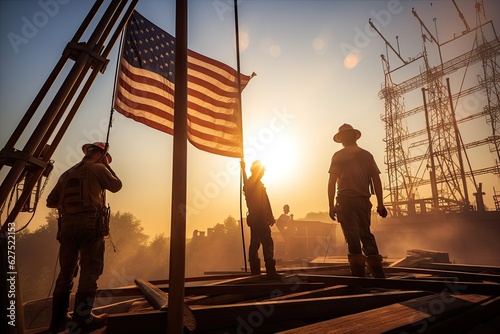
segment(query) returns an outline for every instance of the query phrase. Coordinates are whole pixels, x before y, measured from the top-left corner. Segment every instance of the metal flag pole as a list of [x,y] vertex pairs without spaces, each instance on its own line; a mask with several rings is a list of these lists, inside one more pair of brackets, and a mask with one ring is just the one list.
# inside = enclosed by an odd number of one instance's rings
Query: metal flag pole
[[[234,0],[235,26],[236,51],[237,65],[237,78],[238,96],[237,94],[238,101],[238,105],[237,105],[239,117],[239,125],[241,136],[241,165],[244,166],[244,154],[243,137],[242,114],[241,87],[240,64],[239,36],[238,11],[237,4],[238,0]],[[246,250],[244,234],[243,217],[243,209],[242,205],[243,199],[243,194],[242,187],[243,189],[244,172],[245,174],[244,167],[242,167],[240,173],[240,225],[242,238],[242,242],[244,263],[245,272],[248,272],[246,257]]]

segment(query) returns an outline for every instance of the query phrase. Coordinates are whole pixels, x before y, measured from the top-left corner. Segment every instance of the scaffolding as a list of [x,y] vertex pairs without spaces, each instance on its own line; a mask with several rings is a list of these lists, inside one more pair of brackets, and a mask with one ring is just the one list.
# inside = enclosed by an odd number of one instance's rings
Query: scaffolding
[[[486,19],[482,1],[477,1],[475,5],[476,17],[476,27],[471,29],[453,0],[466,29],[448,41],[441,43],[427,28],[413,8],[412,13],[419,22],[422,33],[422,52],[416,57],[405,60],[400,55],[381,34],[370,19],[369,24],[385,41],[387,49],[395,53],[403,64],[392,70],[387,56],[382,55],[382,65],[385,79],[378,97],[384,100],[385,111],[381,118],[385,126],[385,162],[389,181],[385,188],[389,193],[390,197],[386,204],[392,216],[404,216],[429,212],[465,212],[473,210],[484,211],[481,186],[476,179],[479,175],[490,174],[500,177],[500,124],[499,99],[500,74],[498,59],[500,52],[500,43],[492,22]],[[473,65],[481,66],[482,72],[477,77],[477,84],[467,88],[461,88],[459,92],[452,92],[449,76],[461,69],[466,69]],[[485,119],[491,131],[483,138],[465,143],[460,131],[459,125],[476,119]],[[489,151],[493,154],[495,162],[493,166],[473,169],[468,156],[468,150],[488,144]],[[459,99],[471,94],[480,94],[485,96],[484,107],[476,109],[464,117],[457,117],[455,109]],[[468,36],[474,38],[473,47],[468,51],[445,60],[442,51],[443,47],[447,47]],[[421,92],[420,100],[422,104],[406,111],[405,102],[406,95],[420,88]],[[394,83],[393,76],[402,72],[415,65],[419,65],[420,73],[399,83]],[[427,46],[430,42],[437,47],[439,58],[438,65],[431,66]],[[417,129],[409,129],[409,117],[418,117],[425,120],[425,125]],[[468,184],[473,184],[476,206],[469,199]],[[498,197],[495,192],[494,199],[496,210],[500,210],[498,203]],[[424,190],[425,195],[420,199],[419,189]]]

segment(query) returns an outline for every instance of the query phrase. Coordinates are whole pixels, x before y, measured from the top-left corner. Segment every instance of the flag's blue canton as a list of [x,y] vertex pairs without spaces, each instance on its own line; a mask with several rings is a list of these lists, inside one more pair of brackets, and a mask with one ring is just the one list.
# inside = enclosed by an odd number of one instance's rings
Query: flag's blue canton
[[126,39],[123,51],[123,56],[132,66],[149,70],[158,74],[168,79],[169,81],[174,82],[175,68],[175,40],[173,36],[159,29],[153,24],[136,12],[130,19],[126,32]]

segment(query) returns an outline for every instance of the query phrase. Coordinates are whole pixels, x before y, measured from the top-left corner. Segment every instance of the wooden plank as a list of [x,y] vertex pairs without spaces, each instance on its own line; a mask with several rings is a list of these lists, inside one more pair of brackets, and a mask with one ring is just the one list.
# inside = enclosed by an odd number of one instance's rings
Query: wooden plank
[[[237,294],[225,294],[221,295],[209,295],[195,296],[191,298],[186,298],[186,305],[218,305],[231,304],[249,301],[249,295]],[[256,298],[259,296],[253,296]]]
[[[289,301],[280,301],[232,304],[213,306],[192,306],[191,309],[197,322],[196,331],[201,331],[224,333],[222,329],[229,328],[230,332],[243,331],[263,332],[261,328],[278,328],[276,324],[287,322],[295,324],[300,320],[325,319],[359,312],[412,299],[426,295],[423,291],[399,292],[384,292],[376,294],[367,294],[304,299]],[[161,311],[153,311],[149,312],[116,314],[109,316],[107,333],[166,333],[165,327],[167,314]]]
[[333,296],[342,296],[358,294],[366,293],[366,291],[361,288],[357,287],[353,287],[345,285],[341,285],[337,286],[331,286],[319,289],[288,294],[267,299],[267,301],[290,300],[296,299],[313,298]]
[[418,263],[418,268],[430,269],[443,270],[454,271],[467,272],[481,274],[487,274],[500,275],[500,266],[489,266],[477,265],[459,264],[437,263]]
[[[476,306],[436,324],[433,328],[434,332],[441,333],[449,332],[450,333],[479,333],[483,334],[492,333],[500,333],[500,316],[498,310],[500,310],[500,296],[482,301]],[[464,296],[455,296],[458,298],[464,298]]]
[[108,317],[108,322],[106,328],[106,333],[113,334],[117,333],[124,334],[129,334],[140,333],[144,334],[159,333],[167,333],[167,322],[168,320],[166,311],[158,311],[149,311],[137,313],[131,313],[113,314]]
[[467,294],[478,294],[500,296],[500,284],[495,284],[468,282],[457,282],[455,281],[445,282],[426,280],[426,281],[414,279],[389,279],[367,278],[346,277],[338,276],[314,275],[299,275],[304,281],[311,282],[323,282],[327,285],[348,285],[369,288],[401,289],[405,290],[419,290],[437,292],[447,292]]
[[[325,286],[323,282],[305,282],[297,281],[293,283],[278,283],[274,282],[264,283],[259,283],[237,284],[190,286],[185,287],[185,296],[202,295],[238,294],[249,295],[254,295],[267,294],[276,289],[293,292],[312,290],[322,288]],[[104,295],[108,295],[116,297],[121,296],[142,296],[143,294],[140,288],[108,289],[98,290]],[[169,287],[157,287],[160,291],[167,293],[169,292]]]
[[423,264],[418,265],[419,268],[399,267],[393,267],[383,269],[387,273],[400,272],[400,271],[412,273],[425,274],[443,276],[451,277],[455,277],[462,281],[476,282],[479,281],[488,281],[493,282],[500,283],[500,275],[464,272],[458,271],[444,270],[428,269],[419,267]]
[[[441,294],[422,297],[395,304],[382,307],[313,324],[280,332],[280,334],[300,334],[304,333],[313,334],[335,333],[336,334],[351,333],[364,334],[394,332],[401,332],[418,333],[425,332],[443,319],[447,318],[454,314],[458,314],[462,311],[475,307],[479,303],[487,300],[491,297],[485,296],[471,295],[455,296],[447,294]],[[464,332],[461,330],[454,331],[444,327],[442,332]]]
[[168,303],[169,301],[168,294],[159,289],[157,286],[152,284],[147,281],[140,279],[135,279],[134,281],[144,295],[148,301],[153,307],[156,310],[164,310],[168,309]]
[[[269,325],[283,322],[299,320],[311,321],[313,319],[322,319],[359,312],[378,307],[422,296],[425,292],[401,292],[385,292],[378,294],[367,294],[313,298],[308,298],[285,301],[263,301],[255,303],[244,303],[228,305],[197,307],[193,304],[192,309],[197,321],[199,330],[213,330],[223,328],[233,328],[231,332],[247,330],[251,328],[256,332],[261,332],[260,326]],[[279,297],[279,292],[275,292],[275,296],[269,298]]]
[[407,255],[412,257],[417,256],[427,258],[431,258],[432,262],[449,263],[450,263],[449,256],[450,255],[446,252],[437,251],[433,250],[411,249],[407,251]]
[[[248,277],[250,275],[247,273],[243,272],[238,274],[237,274],[211,275],[195,277],[186,277],[185,280],[186,283],[194,282],[209,281],[218,281],[228,279],[244,277]],[[149,282],[156,285],[169,284],[170,281],[167,279],[163,279],[165,280],[152,280]]]
[[[25,323],[24,324],[25,329],[41,327],[48,327],[51,321],[52,297],[36,300],[27,302],[23,304],[25,317],[24,318]],[[110,294],[105,296],[99,294],[94,305],[93,312],[97,314],[106,313],[123,313],[128,312],[133,303],[139,300],[143,300],[143,298],[131,299],[109,298]],[[70,311],[72,311],[74,300],[74,294],[70,299]],[[102,305],[103,299],[105,298],[108,304]]]
[[394,262],[388,266],[389,268],[398,266],[400,267],[404,266],[405,267],[415,267],[421,263],[428,263],[433,261],[431,257],[427,258],[419,256],[408,256],[404,258]]
[[[144,294],[149,303],[152,305],[155,310],[165,311],[169,309],[169,295],[161,290],[155,285],[141,279],[136,279],[135,282],[139,287]],[[196,328],[196,321],[194,316],[189,307],[183,301],[182,310],[182,323],[185,329],[192,333]]]

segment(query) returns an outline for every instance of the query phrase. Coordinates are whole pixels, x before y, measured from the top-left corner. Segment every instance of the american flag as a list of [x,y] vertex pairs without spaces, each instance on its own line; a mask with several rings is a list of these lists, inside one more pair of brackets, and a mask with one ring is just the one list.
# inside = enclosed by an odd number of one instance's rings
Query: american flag
[[[174,130],[174,118],[175,38],[146,19],[135,10],[126,27],[114,102],[115,109],[123,115],[161,131],[172,134]],[[232,157],[242,157],[242,132],[240,128],[241,115],[238,110],[238,96],[237,71],[224,64],[188,49],[188,139],[196,148],[212,153]],[[240,74],[242,90],[252,77]]]

